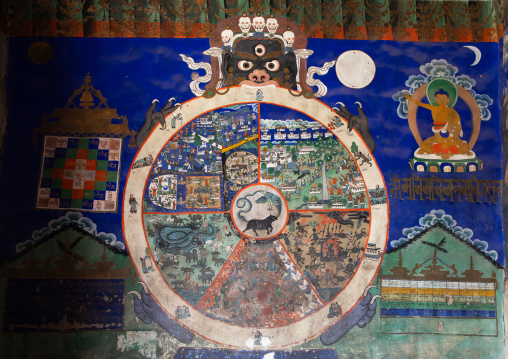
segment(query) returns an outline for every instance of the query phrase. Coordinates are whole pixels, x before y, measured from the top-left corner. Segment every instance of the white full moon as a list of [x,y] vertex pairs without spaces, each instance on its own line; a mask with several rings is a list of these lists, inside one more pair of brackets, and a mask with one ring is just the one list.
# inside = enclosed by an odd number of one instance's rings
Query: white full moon
[[376,67],[374,62],[370,56],[363,52],[358,50],[351,50],[343,53],[339,56],[336,62],[336,73],[339,80],[345,86],[358,89],[363,88],[370,84],[374,78],[376,70]]

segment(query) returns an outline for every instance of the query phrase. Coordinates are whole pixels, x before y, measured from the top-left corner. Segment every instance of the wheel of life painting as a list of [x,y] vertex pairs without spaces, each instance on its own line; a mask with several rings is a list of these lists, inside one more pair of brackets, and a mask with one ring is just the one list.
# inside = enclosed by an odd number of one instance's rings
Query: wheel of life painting
[[201,97],[190,100],[166,118],[167,126],[156,127],[138,152],[126,183],[123,208],[124,236],[139,276],[160,306],[183,326],[209,340],[234,347],[250,348],[261,343],[264,348],[276,348],[303,342],[320,334],[343,318],[355,305],[376,275],[387,240],[388,226],[388,208],[385,184],[375,160],[362,139],[355,131],[347,132],[347,122],[318,100],[298,97],[281,88],[250,89],[234,87],[224,96],[207,99]]

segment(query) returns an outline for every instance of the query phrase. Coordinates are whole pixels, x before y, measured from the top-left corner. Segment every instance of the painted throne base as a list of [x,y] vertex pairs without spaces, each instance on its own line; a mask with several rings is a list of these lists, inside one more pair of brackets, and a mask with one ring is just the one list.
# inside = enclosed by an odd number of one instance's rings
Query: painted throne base
[[417,149],[414,154],[414,157],[410,159],[409,165],[413,171],[422,172],[430,172],[434,173],[445,172],[475,172],[483,169],[483,161],[478,159],[474,153],[471,155],[451,155],[449,159],[444,159],[437,155],[433,154],[420,154],[416,153],[421,149]]

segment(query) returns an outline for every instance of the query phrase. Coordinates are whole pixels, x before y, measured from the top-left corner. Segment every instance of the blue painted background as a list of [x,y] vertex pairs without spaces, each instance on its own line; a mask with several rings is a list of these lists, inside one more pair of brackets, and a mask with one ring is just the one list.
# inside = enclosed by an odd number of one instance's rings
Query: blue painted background
[[[88,71],[95,89],[100,90],[110,106],[127,117],[130,129],[138,130],[144,121],[145,113],[154,98],[164,101],[174,96],[179,103],[194,97],[188,87],[192,71],[181,59],[180,54],[193,57],[196,62],[210,60],[202,52],[209,48],[208,39],[124,39],[60,38],[36,39],[50,43],[53,49],[53,58],[45,64],[35,64],[28,58],[28,48],[35,40],[27,38],[9,38],[8,89],[8,123],[0,176],[0,198],[4,199],[0,211],[1,224],[0,262],[15,255],[15,244],[31,239],[32,232],[46,226],[50,220],[63,216],[66,211],[34,210],[38,185],[42,146],[42,136],[37,144],[32,144],[32,130],[39,127],[43,113],[52,114],[55,108],[64,108],[73,90],[80,87]],[[309,39],[308,48],[315,52],[308,60],[308,66],[322,66],[324,62],[336,60],[341,53],[350,50],[361,50],[371,56],[377,67],[374,81],[364,89],[346,88],[338,80],[333,67],[327,75],[318,77],[328,86],[328,94],[319,99],[331,107],[339,100],[356,114],[355,101],[361,102],[369,119],[370,129],[376,141],[375,158],[388,185],[392,176],[411,177],[408,161],[417,147],[406,120],[399,118],[396,112],[398,104],[390,97],[398,91],[407,89],[404,83],[410,75],[420,75],[419,67],[435,59],[444,59],[459,69],[458,75],[467,75],[476,80],[475,92],[490,95],[495,104],[489,107],[492,114],[491,120],[482,122],[481,132],[474,151],[484,163],[484,170],[473,174],[478,179],[502,180],[502,150],[498,93],[498,43],[475,43],[482,53],[481,63],[473,67],[474,53],[459,43],[414,43],[379,41],[348,41]],[[472,228],[474,237],[489,242],[489,250],[498,250],[498,262],[504,264],[501,205],[439,202],[390,199],[390,232],[389,241],[399,239],[403,228],[418,225],[418,219],[433,209],[442,209],[453,216],[459,226]],[[121,226],[121,205],[125,178],[138,148],[128,148],[129,136],[124,140],[121,162],[119,213],[102,214],[82,212],[96,223],[98,232],[113,233],[123,242]],[[460,101],[455,108],[461,116],[466,136],[470,133],[471,116],[465,104]],[[470,178],[472,174],[438,174],[442,178]],[[427,126],[420,124],[423,139],[430,136],[430,113]],[[424,110],[418,112],[419,120],[425,119]],[[417,174],[422,178],[428,174]]]

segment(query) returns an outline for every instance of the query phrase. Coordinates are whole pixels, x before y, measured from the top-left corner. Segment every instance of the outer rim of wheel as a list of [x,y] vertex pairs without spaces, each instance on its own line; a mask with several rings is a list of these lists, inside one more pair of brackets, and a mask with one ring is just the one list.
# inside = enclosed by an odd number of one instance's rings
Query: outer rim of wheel
[[[129,198],[132,193],[138,200],[142,199],[152,166],[148,166],[129,170],[124,188],[122,223],[126,245],[139,277],[147,286],[154,299],[172,318],[178,306],[189,306],[190,317],[177,320],[181,325],[210,341],[233,347],[247,349],[258,329],[237,326],[213,319],[196,310],[180,297],[166,282],[159,270],[144,274],[139,258],[145,256],[146,247],[149,247],[143,225],[143,215],[141,207],[136,213],[130,213]],[[139,149],[132,163],[151,154],[154,158],[171,137],[186,125],[200,115],[215,109],[239,103],[262,103],[284,106],[291,103],[291,108],[304,113],[327,127],[336,114],[326,105],[318,100],[292,96],[286,89],[270,87],[262,89],[264,97],[262,102],[256,101],[256,93],[258,89],[233,87],[226,96],[217,96],[212,99],[197,97],[186,102],[174,113],[181,113],[184,120],[178,128],[160,131],[157,126]],[[364,289],[374,280],[382,260],[368,261],[363,258],[350,281],[334,299],[318,311],[299,321],[283,327],[259,329],[263,336],[269,338],[269,343],[264,348],[277,348],[302,343],[320,334],[333,325],[348,313],[362,297]],[[330,131],[339,139],[346,148],[350,148],[354,140],[361,152],[371,154],[374,166],[363,168],[356,163],[365,183],[367,197],[369,189],[386,188],[381,172],[363,139],[354,130],[351,136],[346,135],[345,130],[334,129]],[[389,203],[370,205],[370,228],[367,243],[373,244],[384,252],[388,239]],[[331,302],[338,302],[342,309],[342,317],[327,318]]]

